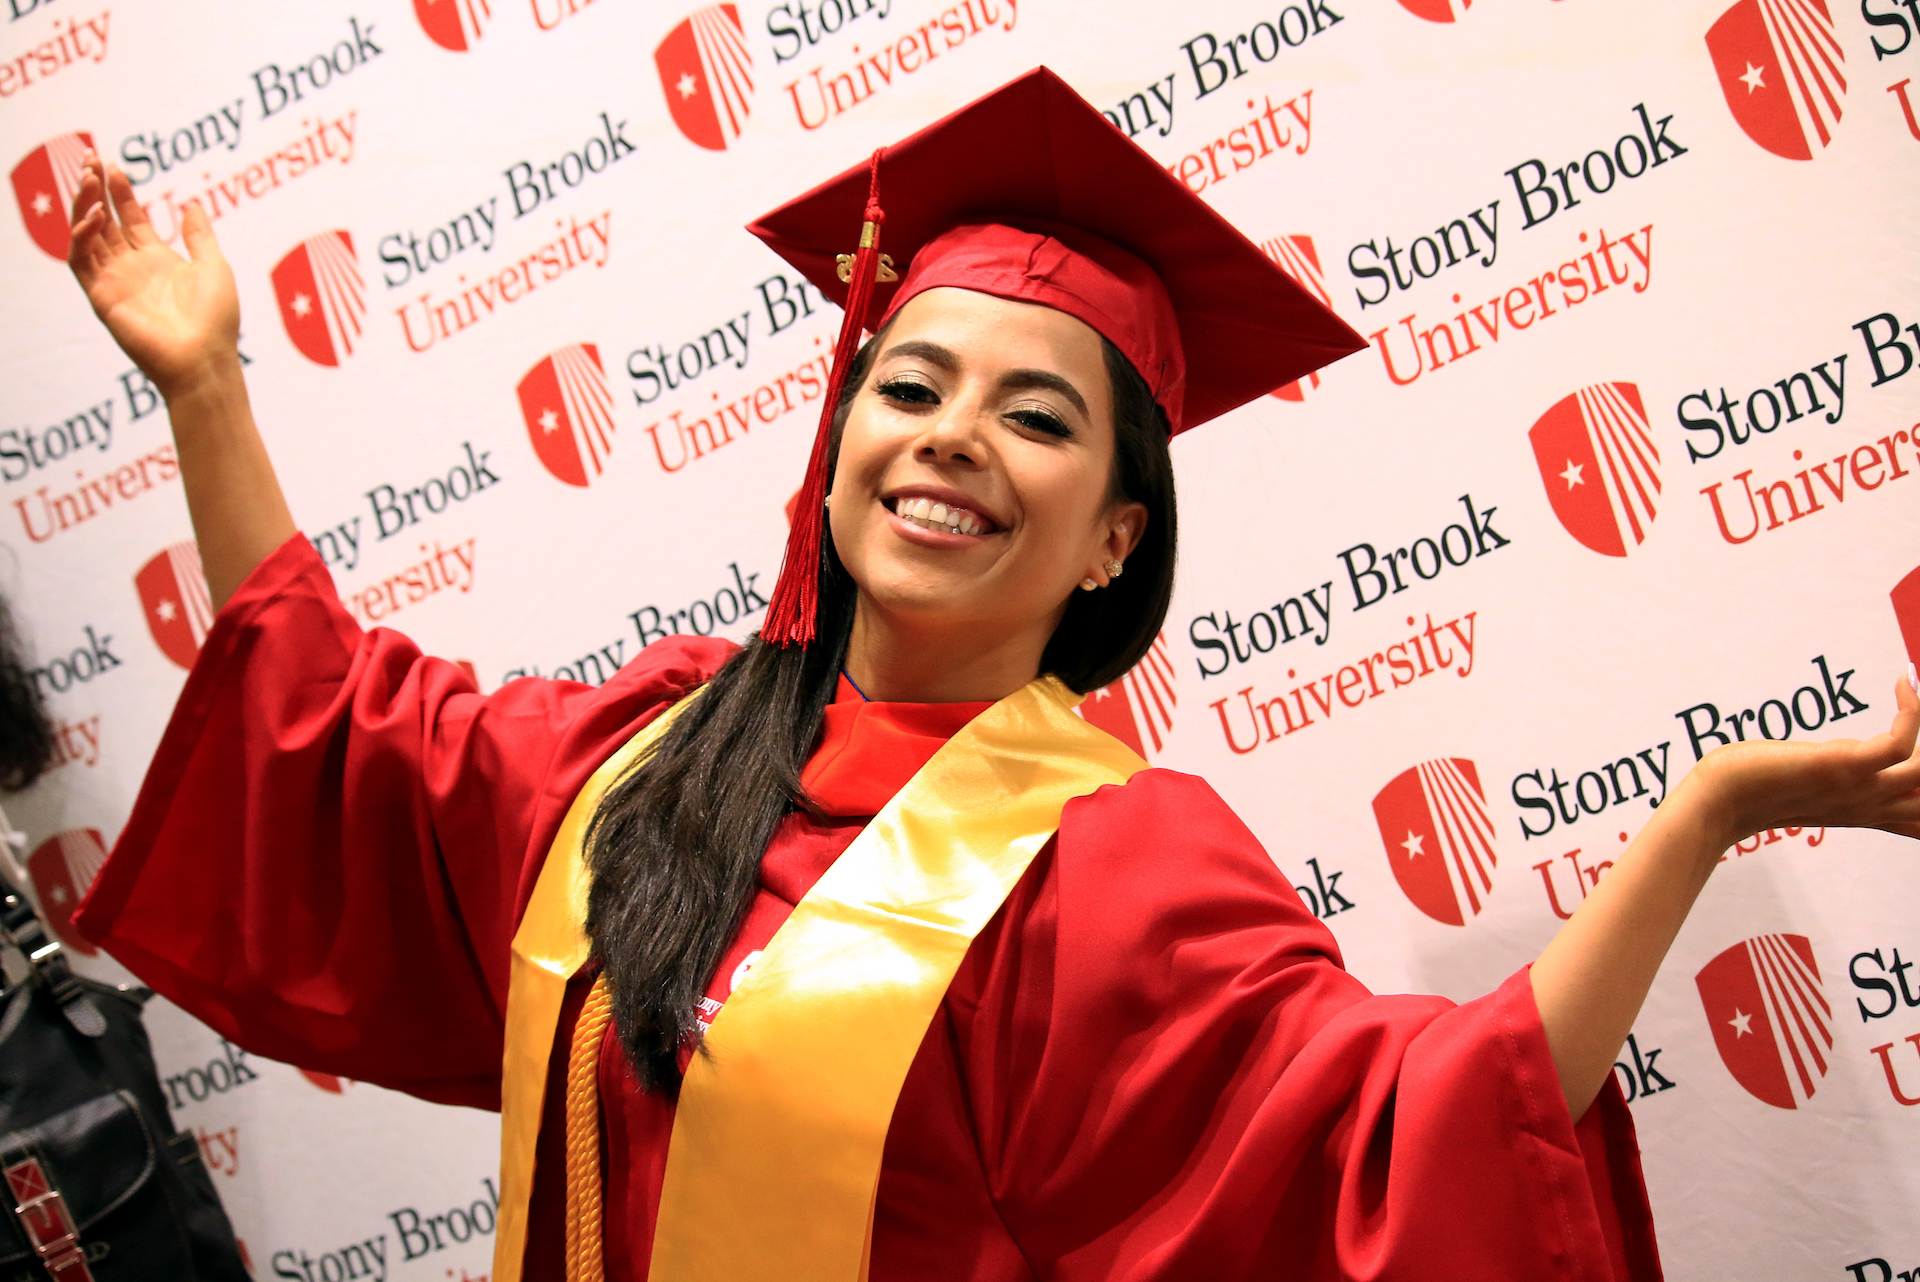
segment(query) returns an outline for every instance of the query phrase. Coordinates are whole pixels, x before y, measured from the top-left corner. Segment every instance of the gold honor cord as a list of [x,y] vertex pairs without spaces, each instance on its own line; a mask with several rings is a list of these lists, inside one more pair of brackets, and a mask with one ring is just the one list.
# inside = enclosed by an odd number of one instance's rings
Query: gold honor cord
[[600,766],[574,800],[554,839],[512,943],[503,1063],[500,1203],[492,1278],[497,1282],[519,1282],[523,1267],[530,1196],[549,1062],[568,980],[587,962],[591,948],[584,932],[589,881],[583,846],[586,829],[606,789],[659,739],[678,712],[697,694],[698,690],[656,717]]
[[648,1276],[652,1282],[854,1282],[865,1277],[885,1134],[903,1081],[964,953],[1056,830],[1066,801],[1129,778],[1146,764],[1117,740],[1072,714],[1078,698],[1054,678],[1044,676],[999,702],[954,735],[875,818],[803,899],[715,1018],[686,1076],[675,1118]]

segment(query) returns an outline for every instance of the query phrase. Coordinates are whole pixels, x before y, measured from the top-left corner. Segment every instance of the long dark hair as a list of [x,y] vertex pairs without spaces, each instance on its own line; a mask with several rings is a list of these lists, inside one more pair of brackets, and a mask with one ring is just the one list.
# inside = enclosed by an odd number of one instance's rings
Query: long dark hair
[[[650,756],[609,788],[587,831],[587,857],[592,877],[586,929],[605,966],[618,1034],[644,1086],[675,1094],[679,1086],[678,1048],[697,1029],[696,1006],[752,899],[762,854],[781,818],[808,803],[799,781],[834,691],[854,618],[858,590],[827,537],[822,543],[816,641],[805,649],[772,647],[752,636],[677,719]],[[1159,631],[1171,599],[1177,519],[1166,421],[1143,379],[1116,348],[1102,340],[1116,407],[1112,497],[1143,503],[1149,513],[1146,528],[1121,577],[1103,591],[1075,592],[1042,657],[1042,668],[1083,694],[1116,680],[1144,656]],[[859,349],[834,414],[834,453],[854,398],[865,379],[884,331]]]
[[17,791],[33,783],[51,766],[55,755],[54,731],[25,658],[9,605],[0,597],[0,791]]

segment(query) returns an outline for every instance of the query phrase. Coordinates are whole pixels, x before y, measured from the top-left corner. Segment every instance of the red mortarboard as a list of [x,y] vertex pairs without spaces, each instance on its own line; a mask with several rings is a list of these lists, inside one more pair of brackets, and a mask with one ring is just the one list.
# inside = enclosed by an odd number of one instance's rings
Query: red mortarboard
[[1177,435],[1366,346],[1363,339],[1044,66],[1018,78],[756,221],[748,228],[846,311],[809,471],[798,499],[783,568],[760,636],[775,645],[812,641],[830,425],[844,375],[872,313],[888,317],[910,297],[931,287],[954,286],[1055,308],[1082,320],[1119,348],[1145,380]]

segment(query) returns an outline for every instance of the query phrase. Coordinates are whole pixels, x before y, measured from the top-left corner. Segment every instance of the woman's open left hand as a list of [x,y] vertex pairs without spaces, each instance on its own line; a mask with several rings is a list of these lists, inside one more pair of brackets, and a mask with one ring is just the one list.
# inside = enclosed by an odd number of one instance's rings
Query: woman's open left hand
[[1866,740],[1838,739],[1824,742],[1748,741],[1718,747],[1704,757],[1695,772],[1706,791],[1705,802],[1726,831],[1728,846],[1766,829],[1785,826],[1870,827],[1920,839],[1920,754],[1916,754],[1916,737],[1920,732],[1920,699],[1907,677],[1896,681],[1896,711],[1889,731]]

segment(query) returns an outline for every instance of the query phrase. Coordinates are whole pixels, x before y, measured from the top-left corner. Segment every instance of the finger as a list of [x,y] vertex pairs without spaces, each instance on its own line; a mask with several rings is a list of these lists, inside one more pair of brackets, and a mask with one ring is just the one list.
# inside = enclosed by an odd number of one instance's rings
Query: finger
[[103,188],[96,169],[90,162],[84,169],[72,201],[70,213],[70,223],[77,224],[88,209],[100,201]]
[[98,268],[98,237],[100,224],[105,216],[104,206],[96,203],[77,219],[71,228],[68,258],[70,267],[84,287],[89,286]]
[[1895,689],[1896,713],[1889,731],[1887,749],[1895,762],[1910,762],[1916,759],[1916,740],[1920,738],[1920,694],[1916,694],[1911,678],[1903,676],[1897,679]]
[[1920,789],[1920,753],[1881,770],[1875,777],[1876,789],[1884,796],[1894,798],[1904,798]]
[[181,224],[184,242],[190,258],[196,263],[220,260],[221,254],[209,221],[201,205],[196,201],[187,204]]
[[113,217],[107,201],[104,197],[95,207],[101,214],[100,226],[95,239],[97,248],[110,257],[129,248],[128,243],[118,223]]
[[116,166],[106,170],[106,186],[128,242],[139,248],[160,243],[160,239],[153,230],[148,216],[133,193],[132,186],[124,171]]
[[1852,745],[1851,749],[1860,764],[1877,773],[1915,759],[1916,738],[1920,738],[1920,697],[1916,695],[1909,680],[1904,676],[1896,680],[1895,690],[1896,710],[1888,731]]

